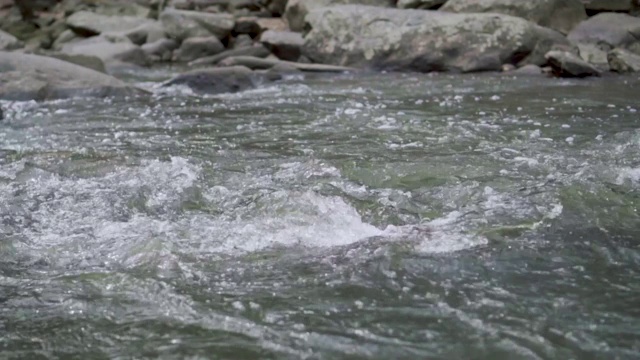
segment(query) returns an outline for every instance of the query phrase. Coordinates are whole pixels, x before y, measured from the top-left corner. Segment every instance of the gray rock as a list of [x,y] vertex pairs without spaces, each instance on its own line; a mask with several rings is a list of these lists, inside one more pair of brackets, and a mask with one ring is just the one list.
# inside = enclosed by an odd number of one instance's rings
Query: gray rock
[[306,15],[312,10],[335,5],[342,5],[351,4],[366,5],[388,7],[394,6],[394,0],[289,0],[285,10],[284,17],[292,31],[297,31],[299,32],[304,30]]
[[175,40],[171,39],[161,39],[152,43],[144,44],[141,48],[150,60],[158,62],[161,61],[170,61],[172,58],[172,53],[179,45]]
[[131,40],[131,42],[137,45],[142,45],[146,43],[152,43],[158,40],[166,38],[166,35],[163,28],[161,23],[156,21],[149,21],[144,23],[137,27],[123,31],[113,32],[111,33],[125,36]]
[[0,50],[13,50],[19,48],[23,46],[23,43],[21,42],[14,36],[1,30],[0,31]]
[[578,56],[570,52],[554,50],[549,52],[545,55],[549,64],[553,68],[553,72],[556,76],[565,77],[577,77],[579,78],[591,76],[599,76],[600,71],[590,64],[583,60]]
[[95,56],[101,59],[107,66],[125,63],[143,66],[148,65],[148,60],[145,54],[140,47],[130,42],[127,38],[121,37],[112,37],[103,35],[63,45],[61,52],[70,55],[86,55]]
[[580,0],[538,0],[534,1],[512,0],[450,0],[439,10],[444,11],[462,13],[483,13],[488,12],[505,14],[520,17],[538,24],[542,26],[548,27],[566,34],[582,21],[586,19],[587,15],[584,7]]
[[582,0],[583,3],[586,9],[592,11],[607,11],[611,12],[615,11],[622,12],[628,12],[632,10],[633,6],[633,0]]
[[621,73],[640,72],[640,56],[627,50],[618,48],[613,50],[608,53],[607,57],[611,71],[613,71]]
[[607,53],[609,49],[603,49],[603,47],[609,47],[605,45],[604,46],[595,44],[584,43],[580,43],[576,46],[578,46],[580,57],[591,64],[602,70],[608,70],[609,66],[607,58]]
[[403,9],[434,9],[439,7],[448,1],[446,0],[398,0],[397,7]]
[[246,47],[250,47],[254,45],[254,41],[253,40],[249,35],[245,34],[239,34],[238,36],[233,39],[231,47],[234,49],[244,48]]
[[253,37],[256,37],[265,31],[271,30],[282,31],[287,31],[288,27],[285,21],[280,18],[261,18],[253,16],[254,17],[241,17],[237,19],[233,32],[237,34],[247,34]]
[[85,55],[73,55],[62,53],[52,53],[47,55],[48,56],[65,61],[88,68],[102,73],[106,73],[106,69],[103,61],[99,58],[95,56]]
[[243,66],[252,69],[269,69],[278,66],[287,66],[301,71],[314,72],[341,72],[354,71],[355,69],[347,67],[330,65],[302,63],[279,60],[279,59],[260,58],[248,56],[237,56],[227,58],[219,62],[218,65],[223,66]]
[[35,100],[48,100],[75,97],[129,96],[143,93],[141,90],[134,88],[115,78],[79,65],[49,57],[11,52],[0,52],[0,99],[20,101]]
[[235,23],[233,16],[229,14],[219,14],[171,9],[165,9],[160,16],[160,20],[166,33],[169,37],[181,42],[190,37],[199,37],[214,36],[221,40],[229,34],[234,27]]
[[64,44],[72,42],[81,39],[76,33],[69,29],[66,29],[68,30],[63,31],[55,40],[52,45],[52,49],[55,50],[61,50],[64,45]]
[[617,13],[600,13],[579,24],[568,36],[569,40],[575,43],[582,43],[605,44],[612,48],[618,47],[627,49],[633,52],[640,54],[640,18],[634,17],[627,14]]
[[270,55],[270,51],[261,45],[258,46],[254,46],[229,50],[228,50],[216,55],[199,59],[188,64],[194,66],[210,65],[214,65],[225,59],[230,57],[243,56],[250,56],[255,57],[264,58]]
[[350,5],[316,9],[307,16],[311,29],[305,38],[304,54],[314,62],[335,65],[428,72],[433,71],[454,71],[461,72],[484,71],[501,71],[502,65],[507,63],[523,65],[530,63],[540,65],[546,62],[543,54],[555,48],[571,48],[570,44],[562,34],[517,17],[499,14],[457,14],[438,11],[387,9],[376,7]]
[[137,28],[144,24],[153,22],[153,20],[130,16],[108,16],[86,11],[79,11],[67,18],[66,22],[70,29],[82,36],[92,36],[110,32],[121,32]]
[[253,88],[258,84],[258,80],[253,72],[249,68],[242,66],[231,66],[231,67],[203,69],[190,71],[179,75],[170,80],[164,84],[165,86],[178,85],[185,85],[189,87],[197,93],[206,94],[231,93],[247,90]]
[[511,74],[518,76],[531,76],[542,75],[543,73],[542,68],[536,65],[530,64],[519,68],[510,73]]
[[301,55],[301,50],[304,45],[304,40],[301,34],[289,31],[276,31],[270,30],[265,32],[261,35],[260,40],[272,53],[282,60],[293,61],[297,61]]
[[180,62],[188,62],[197,59],[218,54],[225,49],[223,44],[216,37],[211,36],[207,37],[194,37],[186,39],[181,45],[179,49],[175,52],[173,60]]

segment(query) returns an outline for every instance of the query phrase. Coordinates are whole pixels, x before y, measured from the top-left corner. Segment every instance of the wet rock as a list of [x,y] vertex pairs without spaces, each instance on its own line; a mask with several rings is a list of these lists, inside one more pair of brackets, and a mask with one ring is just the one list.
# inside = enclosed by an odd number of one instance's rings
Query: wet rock
[[260,42],[264,44],[270,51],[280,59],[290,61],[296,61],[300,58],[302,46],[304,45],[304,40],[301,34],[289,31],[276,31],[270,30],[263,33],[260,38]]
[[124,63],[132,64],[142,66],[148,65],[148,60],[145,54],[140,47],[130,42],[129,38],[123,37],[115,37],[103,35],[63,45],[61,52],[70,55],[86,55],[95,56],[99,58],[108,66]]
[[20,41],[14,36],[8,33],[1,30],[0,31],[0,51],[3,50],[11,50],[19,48],[23,46],[22,42]]
[[311,10],[326,7],[332,5],[337,5],[354,4],[376,6],[390,7],[394,5],[394,0],[288,0],[284,16],[291,30],[300,32],[304,30],[306,16]]
[[171,61],[173,52],[179,45],[175,40],[171,39],[161,39],[151,43],[147,43],[141,47],[142,51],[148,56],[146,57],[152,61],[158,62],[163,61]]
[[115,78],[88,68],[50,57],[12,52],[0,52],[0,99],[21,101],[34,100],[46,100],[76,97],[89,97],[122,96],[141,94],[141,90],[134,88]]
[[248,68],[243,66],[232,66],[228,67],[194,70],[178,75],[164,84],[165,86],[176,85],[186,85],[197,93],[207,94],[230,93],[244,91],[255,87],[258,82],[254,72]]
[[181,62],[188,62],[200,58],[215,55],[221,52],[225,49],[223,44],[215,37],[209,36],[211,37],[195,37],[186,39],[175,53],[173,60]]
[[577,77],[579,78],[591,76],[596,76],[600,75],[600,71],[590,64],[583,60],[578,56],[570,52],[554,50],[549,52],[545,55],[549,64],[553,68],[553,72],[556,76],[565,77]]
[[342,72],[351,71],[356,70],[348,67],[318,64],[314,64],[304,63],[285,61],[277,59],[261,58],[246,56],[238,56],[234,57],[230,57],[223,60],[218,63],[221,66],[243,66],[252,69],[269,69],[275,66],[286,66],[294,68],[301,71],[316,72]]
[[102,73],[106,73],[106,69],[103,61],[99,58],[95,56],[86,55],[82,55],[78,54],[74,55],[62,53],[51,53],[46,56],[48,56],[59,59],[65,61],[88,68]]
[[508,63],[522,65],[531,63],[541,65],[547,62],[543,54],[555,48],[571,48],[570,44],[562,34],[520,18],[499,14],[460,14],[437,11],[388,9],[376,7],[350,5],[318,9],[308,14],[307,20],[311,29],[305,38],[304,54],[316,63],[383,69],[407,70],[423,72],[438,71],[470,72],[475,71],[500,71],[502,65]]
[[640,72],[640,56],[627,50],[623,49],[614,49],[608,53],[607,57],[609,65],[611,70],[620,73]]
[[398,0],[397,7],[403,9],[435,9],[445,4],[447,0]]
[[221,39],[229,35],[234,27],[235,23],[233,16],[229,14],[218,14],[193,11],[170,9],[165,9],[160,16],[160,20],[166,33],[169,37],[181,42],[190,37],[199,37],[214,36]]
[[585,43],[581,43],[577,45],[579,50],[580,57],[584,60],[602,70],[609,70],[609,64],[607,58],[607,53],[609,49],[605,49],[609,46],[605,45],[601,45]]
[[270,51],[261,45],[248,47],[228,50],[216,55],[199,59],[188,64],[192,66],[212,65],[216,64],[225,59],[230,57],[243,56],[249,56],[254,57],[265,58],[271,54]]
[[137,28],[144,24],[153,22],[153,20],[129,16],[108,16],[86,11],[80,11],[67,18],[66,22],[70,29],[82,36],[92,36],[110,32],[121,32]]
[[450,0],[439,10],[444,11],[462,13],[500,13],[520,17],[538,24],[542,26],[548,27],[566,34],[587,17],[584,7],[580,0],[539,0],[533,1],[511,0]]
[[569,33],[568,38],[571,42],[579,43],[605,44],[612,48],[618,47],[628,49],[635,53],[640,54],[640,18],[620,13],[601,13],[581,23]]

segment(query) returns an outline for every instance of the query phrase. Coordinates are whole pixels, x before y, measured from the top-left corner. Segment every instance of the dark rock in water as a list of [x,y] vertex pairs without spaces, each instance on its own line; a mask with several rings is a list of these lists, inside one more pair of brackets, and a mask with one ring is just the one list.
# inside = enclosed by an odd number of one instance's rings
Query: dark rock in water
[[230,57],[220,62],[219,65],[224,66],[244,66],[253,69],[269,69],[279,65],[292,67],[301,71],[316,72],[342,72],[351,71],[356,70],[348,67],[320,64],[315,64],[292,62],[275,59],[251,57],[249,56],[239,56],[235,57]]
[[259,84],[260,76],[244,66],[232,66],[228,67],[194,70],[181,74],[166,82],[164,86],[179,85],[186,85],[197,93],[206,94],[231,93],[247,90],[253,88]]
[[228,50],[216,55],[199,59],[188,64],[192,66],[210,65],[214,65],[225,59],[230,57],[243,56],[249,56],[263,58],[267,57],[272,53],[262,45],[257,45],[259,46],[254,46],[234,49],[232,50]]
[[79,97],[127,96],[145,93],[142,90],[132,87],[113,77],[87,68],[54,58],[36,55],[5,52],[0,52],[0,99],[21,101],[32,100],[46,100]]
[[564,51],[550,51],[545,56],[553,70],[554,74],[561,77],[579,77],[579,78],[591,76],[596,76],[600,75],[600,71],[592,65],[583,60],[578,56],[572,53]]
[[601,46],[604,44],[612,48],[618,47],[627,49],[640,55],[640,18],[620,13],[601,13],[581,23],[569,33],[568,39],[575,43],[587,43],[596,44]]
[[304,44],[304,40],[301,34],[289,31],[276,31],[270,30],[265,32],[261,35],[260,40],[265,46],[271,50],[274,55],[283,60],[292,61],[297,61],[301,55],[301,49]]
[[566,34],[570,31],[579,23],[587,18],[587,15],[584,7],[580,0],[539,0],[533,1],[511,0],[450,0],[439,10],[460,13],[498,13],[520,17],[538,24],[558,31]]
[[640,56],[627,50],[621,49],[614,49],[607,54],[607,57],[611,71],[621,73],[640,72]]
[[188,62],[197,59],[209,56],[212,56],[224,51],[224,45],[216,37],[210,36],[208,37],[195,37],[186,39],[175,53],[173,60],[180,62]]
[[562,34],[517,17],[499,14],[458,14],[439,11],[390,9],[377,7],[351,5],[317,9],[308,14],[307,19],[311,29],[305,37],[304,54],[316,63],[385,69],[417,71],[421,72],[442,71],[470,72],[477,71],[500,71],[504,63],[524,65],[529,63],[541,65],[547,62],[543,55],[550,50],[573,47]]

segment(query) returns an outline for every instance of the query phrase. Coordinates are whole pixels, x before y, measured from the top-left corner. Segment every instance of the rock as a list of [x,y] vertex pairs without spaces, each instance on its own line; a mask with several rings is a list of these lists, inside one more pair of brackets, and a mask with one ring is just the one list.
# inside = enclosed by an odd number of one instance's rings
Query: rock
[[141,47],[142,50],[150,60],[158,62],[161,61],[170,61],[172,58],[172,54],[175,49],[179,46],[175,40],[171,39],[161,39],[151,43],[147,43]]
[[1,30],[0,31],[0,50],[13,50],[19,48],[23,46],[22,42],[21,42],[14,36]]
[[[602,70],[608,70],[609,64],[607,58],[607,53],[609,49],[603,49],[603,46],[594,44],[585,43],[581,43],[577,45],[579,50],[580,57],[591,64]],[[604,47],[608,47],[606,44]]]
[[284,20],[280,18],[269,18],[247,17],[241,17],[236,20],[236,24],[234,28],[233,32],[237,34],[247,34],[252,37],[256,37],[265,31],[271,30],[282,31],[287,31],[288,27]]
[[571,42],[579,43],[605,44],[612,48],[618,47],[627,49],[640,55],[640,18],[634,17],[627,14],[617,13],[600,13],[579,24],[576,28],[569,33],[568,38]]
[[540,65],[547,63],[544,54],[555,48],[571,48],[570,44],[562,34],[519,18],[500,14],[457,14],[438,11],[387,9],[376,7],[350,5],[313,10],[307,17],[311,29],[305,38],[304,54],[316,63],[358,67],[366,67],[426,72],[441,71],[469,72],[476,71],[500,71],[503,64],[509,63],[523,65],[530,63]]
[[0,99],[19,101],[36,100],[48,100],[75,97],[129,96],[143,93],[138,89],[134,88],[111,76],[87,68],[54,58],[36,55],[11,52],[0,52]]
[[554,74],[561,77],[577,77],[579,78],[591,76],[597,76],[600,74],[599,70],[576,55],[566,51],[561,51],[556,50],[548,52],[545,56],[553,70]]
[[607,57],[611,71],[622,73],[636,72],[640,72],[640,56],[627,50],[618,48],[613,50],[608,53]]
[[122,32],[137,28],[144,24],[153,22],[153,20],[136,17],[126,16],[110,16],[102,15],[87,11],[79,11],[67,18],[67,24],[73,31],[82,36],[92,36],[110,32]]
[[283,15],[291,30],[300,32],[304,30],[305,20],[306,16],[311,10],[326,7],[330,5],[338,5],[353,4],[377,6],[390,7],[394,5],[394,0],[289,0],[286,7],[284,15]]
[[160,20],[166,33],[169,37],[181,42],[190,37],[199,37],[214,36],[221,40],[229,34],[234,27],[235,23],[233,16],[229,14],[217,14],[171,9],[165,9],[160,16]]
[[103,35],[63,45],[61,52],[70,55],[89,55],[98,57],[108,66],[124,63],[132,64],[142,66],[148,65],[148,60],[145,54],[140,47],[130,42],[127,38],[121,37],[111,37]]
[[280,59],[290,61],[297,61],[301,55],[301,49],[304,44],[304,40],[301,34],[289,31],[277,31],[269,30],[261,34],[260,41],[275,55]]
[[270,68],[264,73],[269,81],[275,81],[280,80],[287,76],[296,75],[302,75],[303,73],[298,69],[296,67],[286,63],[279,63]]
[[78,65],[97,71],[102,73],[106,73],[106,69],[103,61],[99,58],[95,56],[83,55],[73,55],[62,53],[52,53],[47,55],[48,56]]
[[257,85],[257,80],[255,74],[249,68],[241,66],[232,66],[230,67],[195,70],[178,75],[164,84],[165,86],[178,85],[185,85],[189,87],[197,93],[207,94],[230,93],[244,91],[253,88]]
[[152,43],[158,40],[166,38],[166,33],[165,35],[164,29],[160,23],[156,21],[148,21],[139,26],[135,28],[123,31],[113,33],[125,36],[131,40],[134,44],[138,45],[142,45],[146,43]]
[[436,9],[444,4],[448,0],[398,0],[397,7],[403,9]]
[[249,47],[253,46],[254,45],[254,41],[253,40],[249,35],[245,34],[239,34],[237,37],[233,38],[230,47],[234,49]]
[[199,59],[188,64],[191,66],[214,65],[225,59],[230,57],[241,56],[250,56],[255,57],[264,58],[270,55],[270,51],[260,44],[259,46],[255,46],[228,50],[216,55]]
[[68,29],[67,29],[58,36],[55,40],[52,45],[52,49],[57,50],[58,50],[62,49],[63,45],[67,43],[74,42],[72,41],[81,39],[72,30]]
[[439,10],[444,11],[460,13],[483,13],[488,12],[505,14],[520,17],[536,23],[542,26],[549,27],[562,33],[566,34],[587,17],[585,9],[580,0],[539,0],[533,1],[511,0],[450,0]]
[[601,12],[630,12],[633,8],[633,0],[581,0],[588,11]]
[[288,66],[301,71],[316,72],[341,72],[354,71],[355,69],[347,67],[319,64],[311,64],[285,61],[277,59],[260,58],[248,56],[237,56],[227,58],[219,62],[218,65],[223,66],[243,66],[252,69],[269,69],[275,66]]
[[287,0],[269,0],[269,2],[267,6],[267,9],[271,12],[272,16],[276,16],[278,17],[283,15],[285,11],[287,3]]
[[215,37],[212,36],[208,37],[194,37],[186,39],[181,45],[174,55],[173,60],[181,62],[187,62],[204,57],[215,55],[221,52],[225,49],[223,44]]
[[542,69],[538,66],[536,65],[530,64],[519,68],[510,73],[511,74],[521,76],[529,76],[542,75],[543,73]]

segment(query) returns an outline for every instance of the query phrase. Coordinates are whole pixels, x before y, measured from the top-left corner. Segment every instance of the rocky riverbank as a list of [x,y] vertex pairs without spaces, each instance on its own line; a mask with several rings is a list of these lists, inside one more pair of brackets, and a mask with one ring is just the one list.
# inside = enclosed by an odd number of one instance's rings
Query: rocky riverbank
[[185,84],[203,93],[239,91],[263,82],[277,80],[285,73],[304,71],[353,71],[357,69],[425,72],[438,71],[461,72],[493,71],[517,74],[575,77],[597,76],[609,72],[640,72],[640,5],[637,0],[604,1],[594,0],[543,0],[532,2],[513,0],[184,0],[26,0],[0,0],[0,99],[47,99],[82,95],[131,94],[133,90],[107,74],[120,70],[174,63],[183,64],[191,70],[168,82]]

